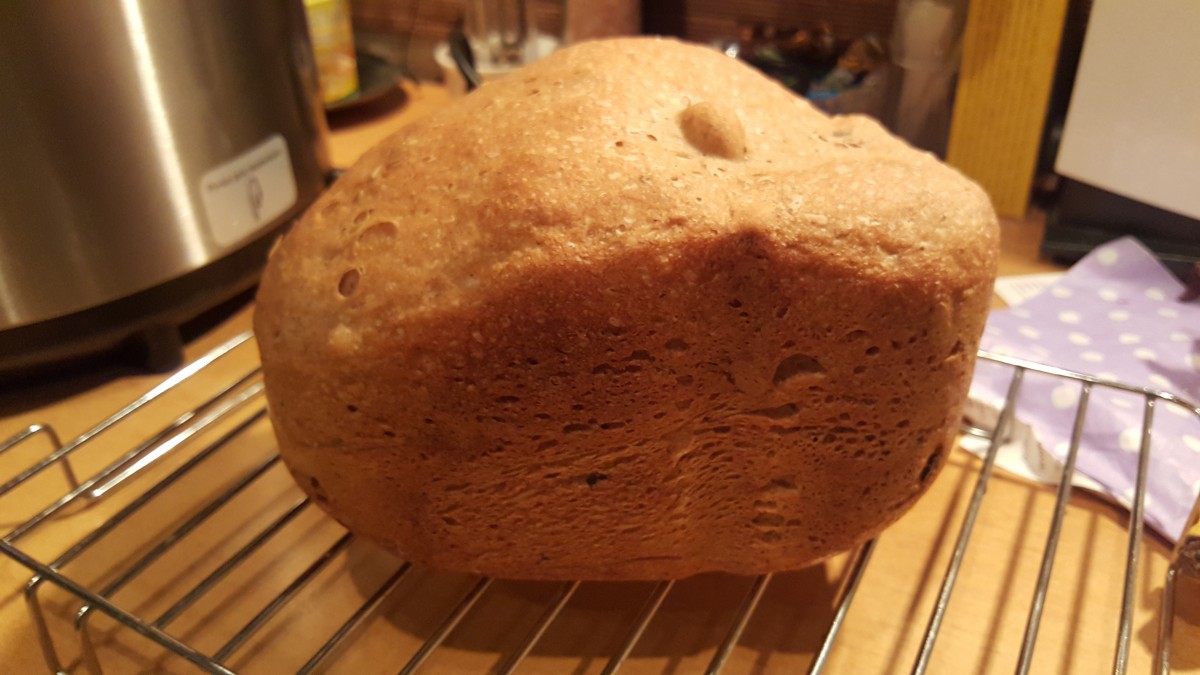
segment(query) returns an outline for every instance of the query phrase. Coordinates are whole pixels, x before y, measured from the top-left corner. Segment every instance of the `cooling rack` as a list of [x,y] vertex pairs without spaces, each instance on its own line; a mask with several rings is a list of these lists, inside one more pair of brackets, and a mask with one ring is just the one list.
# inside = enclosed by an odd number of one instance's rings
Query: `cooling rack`
[[[106,672],[105,656],[121,649],[99,649],[134,634],[205,672],[230,673],[267,661],[267,672],[277,672],[272,654],[287,653],[301,674],[332,669],[363,640],[364,627],[401,601],[426,607],[436,619],[398,628],[423,637],[415,649],[375,648],[370,663],[346,666],[345,672],[452,672],[433,663],[449,638],[485,626],[510,637],[499,660],[475,659],[481,672],[512,673],[522,666],[575,597],[605,595],[617,587],[577,582],[520,586],[506,591],[507,603],[519,602],[535,620],[523,622],[504,612],[493,579],[459,575],[450,580],[372,549],[313,508],[283,472],[267,424],[263,389],[256,358],[229,359],[229,355],[254,349],[251,332],[234,337],[178,371],[79,436],[65,442],[50,425],[34,424],[0,444],[0,458],[29,457],[0,487],[0,500],[57,481],[66,487],[49,505],[9,499],[1,521],[11,529],[0,541],[0,550],[32,572],[23,593],[49,672]],[[1129,663],[1153,420],[1158,406],[1176,406],[1200,418],[1200,408],[1169,393],[1124,384],[982,351],[979,357],[1008,367],[1013,375],[995,428],[965,430],[989,439],[966,508],[953,525],[953,546],[941,572],[911,583],[937,581],[936,599],[927,613],[911,673],[928,673],[993,474],[997,455],[1028,373],[1074,381],[1081,387],[1068,453],[1059,483],[1018,654],[1016,673],[1030,673],[1068,506],[1088,403],[1095,389],[1107,388],[1142,397],[1143,415],[1137,481],[1132,505],[1112,673],[1126,673]],[[621,585],[623,596],[637,599],[605,643],[613,647],[570,672],[618,673],[647,638],[648,626],[664,620],[664,607],[688,581]],[[773,586],[785,581],[765,574],[752,579],[720,578],[728,611],[699,614],[719,637],[702,673],[721,673]],[[838,638],[876,547],[874,539],[841,559],[806,672],[823,673],[839,646]],[[1154,673],[1169,674],[1175,585],[1185,578],[1200,579],[1200,541],[1181,544],[1163,582]],[[349,611],[331,612],[316,601],[339,594],[350,598]],[[203,630],[218,620],[236,628],[216,638]],[[679,660],[669,656],[659,672],[681,672]],[[173,670],[175,661],[160,660],[139,668]],[[755,672],[799,672],[794,670],[757,663]],[[276,624],[284,612],[302,616],[282,629]],[[329,579],[353,581],[349,595]],[[257,582],[264,570],[282,587]],[[180,395],[198,388],[206,393],[197,400]],[[42,534],[56,527],[53,547]],[[670,642],[654,647],[669,654]]]

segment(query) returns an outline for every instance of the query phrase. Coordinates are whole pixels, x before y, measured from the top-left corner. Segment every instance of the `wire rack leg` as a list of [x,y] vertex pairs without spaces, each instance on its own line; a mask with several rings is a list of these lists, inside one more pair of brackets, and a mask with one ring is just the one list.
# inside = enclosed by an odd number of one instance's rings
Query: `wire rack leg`
[[[177,544],[184,537],[203,523],[223,506],[271,468],[280,460],[279,456],[275,455],[259,465],[230,488],[208,504],[134,562],[112,582],[100,590],[99,594],[104,597],[109,597],[126,585]],[[88,626],[90,617],[94,609],[94,605],[86,601],[76,613],[74,625],[83,649],[85,656],[90,653],[94,654]],[[99,663],[92,670],[99,675]]]
[[[119,607],[106,598],[99,596],[55,569],[42,563],[4,540],[0,538],[0,551],[20,564],[34,571],[37,576],[56,585],[75,596],[89,600],[110,617],[141,635],[158,643],[208,672],[223,675],[234,675],[229,670],[154,626],[145,623],[125,610]],[[27,588],[27,598],[30,594],[30,584]],[[62,669],[57,667],[56,672]]]
[[1040,571],[1021,648],[1020,658],[1016,671],[1017,675],[1028,675],[1032,664],[1036,641],[1054,562],[1068,503],[1072,492],[1072,484],[1092,387],[1091,383],[1084,383],[1081,390],[1065,465],[1058,484],[1055,508],[1043,555]]
[[76,624],[77,635],[81,645],[81,652],[83,656],[83,661],[87,669],[93,675],[103,675],[103,670],[98,658],[91,635],[90,624],[85,620]]
[[63,668],[58,658],[43,610],[37,592],[44,580],[40,574],[30,579],[25,586],[24,593],[26,604],[37,633],[40,647],[49,670],[54,673],[62,672]]
[[819,675],[824,669],[832,652],[833,646],[841,629],[862,577],[871,558],[877,539],[872,539],[860,547],[844,577],[836,612],[820,649],[808,671],[808,675]]
[[1177,578],[1179,574],[1178,564],[1173,564],[1167,573],[1158,632],[1158,649],[1152,674],[1161,675],[1170,675],[1171,650],[1172,646],[1174,615],[1174,596]]
[[0,496],[41,472],[54,463],[64,458],[106,430],[191,377],[210,364],[219,359],[250,339],[253,335],[249,330],[234,337],[178,371],[138,398],[73,440],[37,462],[0,486]]
[[[63,470],[71,489],[77,488],[79,484],[77,477],[69,461],[69,457],[61,455],[63,444],[56,430],[51,425],[38,423],[30,425],[25,429],[4,441],[0,442],[0,455],[4,454],[30,438],[39,434],[45,435],[53,446],[50,456],[59,456],[58,462]],[[5,494],[8,490],[0,491],[0,495]]]
[[616,675],[617,671],[629,656],[633,648],[642,637],[654,616],[658,611],[667,595],[675,585],[675,579],[668,581],[660,581],[646,600],[621,644],[621,646],[609,661],[600,675]]
[[949,602],[987,487],[998,452],[1005,439],[1011,420],[1015,413],[1016,401],[1025,372],[1024,368],[1017,368],[1014,373],[979,476],[965,517],[933,611],[927,626],[920,651],[912,671],[913,675],[922,675],[927,670],[935,642]]
[[1138,470],[1130,520],[1126,565],[1119,632],[1113,669],[1114,675],[1124,675],[1128,668],[1128,659],[1136,592],[1136,575],[1144,526],[1144,518],[1145,496],[1150,454],[1151,432],[1156,400],[1153,396],[1146,395],[1145,400],[1141,441],[1139,452]]

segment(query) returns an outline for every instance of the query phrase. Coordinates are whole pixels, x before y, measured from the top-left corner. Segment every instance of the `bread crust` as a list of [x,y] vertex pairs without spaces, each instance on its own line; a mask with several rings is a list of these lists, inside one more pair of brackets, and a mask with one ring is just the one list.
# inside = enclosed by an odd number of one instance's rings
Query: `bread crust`
[[261,284],[255,320],[271,413],[282,456],[304,490],[350,529],[412,560],[448,569],[514,578],[640,579],[681,577],[704,571],[757,573],[802,567],[857,545],[899,517],[933,480],[953,442],[989,303],[998,249],[997,221],[984,193],[970,181],[861,117],[829,118],[754,71],[714,51],[666,40],[642,38],[585,43],[553,55],[400,132],[371,151],[314,204],[272,254]]

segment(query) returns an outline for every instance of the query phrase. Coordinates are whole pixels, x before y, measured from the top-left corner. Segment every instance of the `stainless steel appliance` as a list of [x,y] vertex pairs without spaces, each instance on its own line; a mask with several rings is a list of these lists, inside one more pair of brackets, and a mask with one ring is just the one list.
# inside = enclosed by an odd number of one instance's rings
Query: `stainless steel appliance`
[[113,0],[81,3],[70,0],[16,0],[0,3],[0,372],[106,348],[139,336],[151,363],[164,365],[178,358],[177,324],[253,285],[274,234],[323,190],[329,168],[324,146],[326,130],[303,6],[299,0]]

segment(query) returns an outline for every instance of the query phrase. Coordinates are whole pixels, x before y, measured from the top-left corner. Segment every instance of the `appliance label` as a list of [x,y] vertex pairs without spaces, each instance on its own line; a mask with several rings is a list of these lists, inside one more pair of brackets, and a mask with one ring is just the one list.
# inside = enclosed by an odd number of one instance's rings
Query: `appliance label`
[[269,137],[263,142],[229,161],[210,169],[200,178],[200,192],[212,234],[218,245],[227,246],[239,243],[279,216],[295,204],[297,196],[296,184],[287,144],[282,136],[276,134]]

